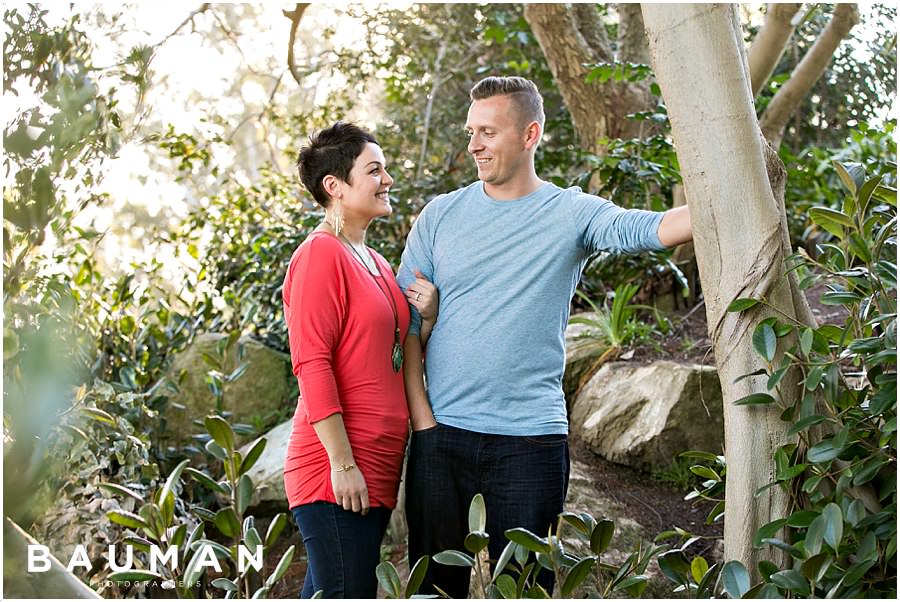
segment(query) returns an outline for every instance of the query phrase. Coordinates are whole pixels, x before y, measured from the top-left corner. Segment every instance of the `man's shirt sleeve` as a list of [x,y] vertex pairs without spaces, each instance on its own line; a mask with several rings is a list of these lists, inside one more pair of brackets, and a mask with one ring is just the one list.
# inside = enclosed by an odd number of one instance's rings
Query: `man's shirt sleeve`
[[[401,263],[398,271],[397,280],[398,285],[403,291],[416,280],[415,272],[419,271],[430,281],[434,283],[433,250],[433,234],[429,225],[429,205],[425,205],[417,218],[407,238],[406,245],[401,257]],[[419,335],[421,327],[421,316],[413,306],[409,305],[411,321],[410,321],[409,334]]]

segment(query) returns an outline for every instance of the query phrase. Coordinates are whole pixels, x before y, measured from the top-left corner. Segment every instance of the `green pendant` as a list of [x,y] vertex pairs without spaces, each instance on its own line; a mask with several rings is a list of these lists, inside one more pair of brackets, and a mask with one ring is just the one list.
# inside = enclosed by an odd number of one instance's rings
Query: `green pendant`
[[395,340],[392,350],[392,367],[395,372],[400,372],[403,362],[403,350],[399,342]]

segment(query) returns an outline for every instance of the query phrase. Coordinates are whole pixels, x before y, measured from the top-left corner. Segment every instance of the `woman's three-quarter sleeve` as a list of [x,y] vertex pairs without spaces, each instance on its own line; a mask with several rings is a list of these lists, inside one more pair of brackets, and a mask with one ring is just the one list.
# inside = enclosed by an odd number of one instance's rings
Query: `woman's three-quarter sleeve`
[[316,239],[303,246],[292,258],[284,292],[285,313],[289,334],[293,372],[298,379],[302,402],[306,406],[308,423],[314,423],[336,413],[342,412],[333,366],[334,356],[345,321],[346,300],[346,287],[339,254],[340,248],[328,239]]

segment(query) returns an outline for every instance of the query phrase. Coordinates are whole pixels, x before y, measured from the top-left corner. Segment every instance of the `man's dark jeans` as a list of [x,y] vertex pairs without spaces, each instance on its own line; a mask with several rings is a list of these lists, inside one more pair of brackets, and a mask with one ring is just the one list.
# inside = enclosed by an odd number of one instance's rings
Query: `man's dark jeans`
[[307,571],[300,598],[309,599],[319,590],[323,590],[323,599],[345,598],[375,598],[377,591],[376,567],[380,560],[380,545],[390,518],[391,510],[383,507],[372,507],[366,516],[344,509],[336,504],[322,501],[302,505],[291,509],[301,534],[308,558]]
[[[452,549],[465,551],[464,540],[468,530],[468,508],[474,495],[480,493],[484,496],[487,514],[486,529],[490,537],[489,551],[491,559],[497,560],[508,542],[503,533],[510,528],[523,527],[544,538],[562,510],[568,485],[569,467],[567,435],[546,435],[529,437],[484,434],[439,424],[432,428],[412,433],[406,480],[406,511],[409,528],[409,561],[411,566],[422,556]],[[454,598],[467,598],[470,569],[441,565],[432,561],[429,565],[428,576],[418,592],[424,594],[436,593],[432,586],[438,587]],[[553,586],[553,574],[543,569],[538,582],[550,592]]]

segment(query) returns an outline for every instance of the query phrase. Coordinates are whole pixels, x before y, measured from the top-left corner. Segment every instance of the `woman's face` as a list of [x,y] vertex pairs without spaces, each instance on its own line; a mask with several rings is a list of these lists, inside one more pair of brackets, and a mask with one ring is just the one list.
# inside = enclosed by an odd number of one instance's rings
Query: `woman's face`
[[391,214],[392,209],[388,195],[393,179],[385,169],[386,162],[381,149],[377,144],[367,143],[362,152],[357,158],[350,173],[349,182],[341,182],[341,206],[345,219],[349,217],[364,220],[370,220],[374,218]]

